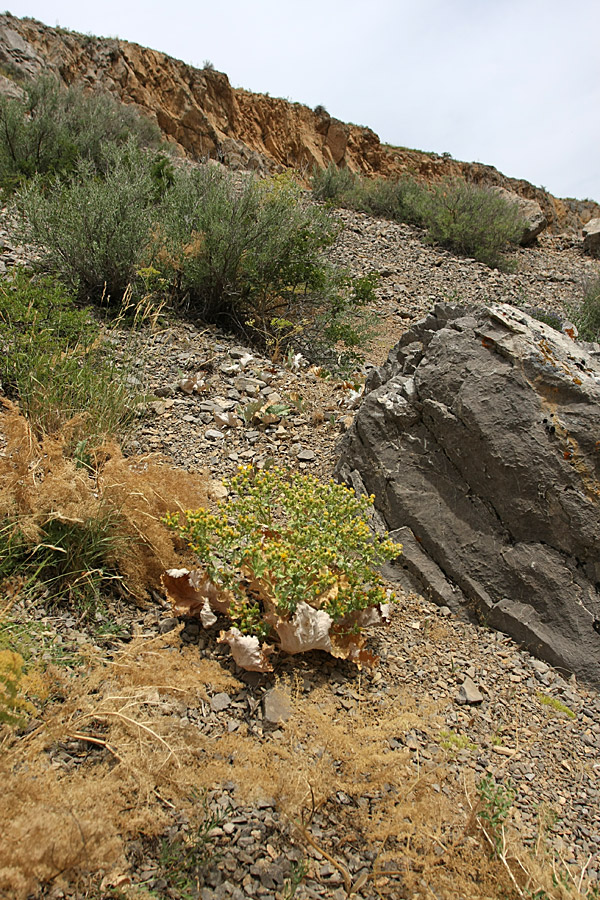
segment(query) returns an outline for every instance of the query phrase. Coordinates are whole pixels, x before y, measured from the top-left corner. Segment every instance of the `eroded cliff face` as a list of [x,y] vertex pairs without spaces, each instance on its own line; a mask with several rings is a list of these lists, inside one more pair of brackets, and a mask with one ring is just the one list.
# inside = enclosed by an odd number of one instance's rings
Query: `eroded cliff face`
[[325,167],[331,162],[362,174],[392,177],[408,173],[432,182],[447,176],[460,176],[479,183],[500,185],[540,204],[553,231],[575,230],[600,213],[600,206],[590,201],[560,200],[525,181],[505,177],[492,167],[382,144],[374,131],[343,122],[298,103],[232,88],[226,75],[211,69],[198,69],[156,51],[126,41],[89,37],[5,14],[0,16],[0,65],[8,75],[31,76],[45,71],[54,73],[67,84],[77,83],[110,91],[126,103],[134,103],[157,123],[168,139],[193,158],[214,157],[234,166],[269,171],[290,167],[309,173],[313,166]]

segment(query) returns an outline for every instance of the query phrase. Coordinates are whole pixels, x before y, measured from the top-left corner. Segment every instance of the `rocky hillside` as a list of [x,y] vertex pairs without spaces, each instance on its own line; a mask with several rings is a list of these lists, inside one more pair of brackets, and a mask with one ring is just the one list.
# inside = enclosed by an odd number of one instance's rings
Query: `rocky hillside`
[[[531,656],[503,634],[456,618],[427,599],[400,591],[390,627],[370,633],[369,645],[382,661],[376,669],[363,671],[317,651],[281,661],[273,675],[238,671],[212,632],[191,617],[176,619],[164,597],[139,610],[126,598],[108,600],[94,621],[85,624],[68,609],[59,611],[13,598],[11,630],[21,629],[37,652],[56,662],[53,701],[5,748],[0,760],[0,818],[8,823],[0,847],[0,897],[104,900],[108,897],[201,897],[205,900],[283,899],[316,900],[427,898],[477,900],[542,896],[556,900],[592,898],[600,876],[599,695]],[[356,399],[350,385],[271,363],[230,336],[201,325],[173,321],[144,337],[137,374],[156,398],[131,434],[130,449],[143,464],[159,451],[173,479],[205,469],[213,497],[242,462],[263,468],[269,458],[322,477],[330,475],[340,434],[352,420]],[[438,301],[458,295],[466,302],[510,301],[562,315],[579,294],[581,281],[598,274],[598,262],[582,254],[578,241],[543,234],[534,248],[515,250],[518,271],[504,274],[421,243],[418,230],[345,210],[335,258],[359,275],[375,267],[381,274],[376,306],[382,332],[370,359],[381,364],[391,343]],[[515,888],[480,825],[496,817],[515,866],[538,867]],[[253,408],[278,399],[288,402],[289,412],[270,425],[250,417]],[[0,269],[26,260],[7,229],[0,231]],[[10,431],[11,417],[5,408],[0,415],[0,439]],[[34,445],[30,472],[39,474],[43,453]]]
[[156,121],[167,137],[189,156],[222,158],[230,166],[271,170],[288,167],[309,171],[314,165],[325,167],[332,162],[363,174],[388,177],[410,174],[432,182],[447,176],[460,176],[478,183],[500,185],[540,204],[552,231],[577,231],[592,218],[600,215],[600,205],[590,200],[558,199],[523,180],[508,178],[491,166],[457,161],[444,156],[385,145],[371,129],[343,123],[318,107],[314,110],[301,104],[233,88],[226,75],[209,68],[199,69],[154,50],[121,40],[97,38],[46,26],[32,19],[19,19],[7,13],[0,16],[0,64],[6,77],[5,88],[14,90],[13,79],[46,71],[55,73],[67,84],[80,83],[112,92],[125,102],[134,103]]

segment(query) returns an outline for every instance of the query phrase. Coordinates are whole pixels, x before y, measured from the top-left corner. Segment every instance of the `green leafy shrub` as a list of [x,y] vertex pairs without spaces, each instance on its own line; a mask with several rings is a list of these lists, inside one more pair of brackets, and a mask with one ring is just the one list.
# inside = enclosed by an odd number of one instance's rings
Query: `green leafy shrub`
[[386,179],[382,178],[372,179],[361,178],[357,183],[354,190],[350,195],[349,200],[354,207],[370,215],[384,217],[394,221],[419,225],[423,225],[423,215],[424,199],[427,195],[427,189],[416,181],[410,178],[394,179]]
[[182,523],[178,515],[170,515],[166,520],[187,542],[202,563],[210,580],[219,588],[231,592],[233,598],[229,616],[242,634],[265,636],[271,628],[265,620],[269,603],[282,616],[293,615],[300,601],[324,611],[337,623],[351,613],[387,601],[387,595],[382,580],[372,568],[398,555],[401,548],[390,540],[372,535],[367,522],[368,509],[374,498],[357,498],[353,491],[332,481],[321,483],[315,477],[277,468],[259,472],[243,467],[230,483],[234,495],[220,503],[217,514],[203,509],[186,512]]
[[380,216],[395,221],[421,225],[423,221],[423,210],[427,193],[427,188],[415,180],[407,177],[399,179],[369,178],[351,173],[347,168],[339,168],[331,162],[325,170],[314,169],[312,179],[312,195],[318,200],[332,201],[338,205],[364,212],[373,216]]
[[523,230],[522,217],[517,206],[489,188],[476,185],[457,178],[447,180],[430,188],[428,197],[424,205],[423,217],[430,241],[494,267],[501,265],[504,260],[503,253],[510,247],[518,244]]
[[428,186],[410,177],[395,179],[372,179],[356,175],[330,164],[326,170],[314,172],[312,182],[313,195],[317,199],[326,200],[373,215],[424,227],[430,242],[439,244],[459,254],[470,256],[491,266],[505,265],[504,252],[512,246],[518,244],[523,231],[522,216],[517,207],[492,189],[475,185],[459,178],[446,180],[440,184]]
[[578,330],[580,339],[587,341],[600,341],[600,277],[588,281],[584,288],[584,298],[579,306],[569,312]]
[[160,227],[155,235],[156,250],[151,266],[169,280],[174,301],[203,319],[240,333],[254,343],[283,354],[292,346],[303,350],[313,360],[334,365],[351,364],[368,335],[368,317],[364,311],[372,296],[372,281],[357,282],[325,261],[323,254],[336,240],[339,227],[326,212],[304,203],[299,187],[287,177],[259,181],[253,178],[240,179],[216,167],[208,165],[179,173],[172,189],[166,194]]
[[313,195],[318,200],[329,200],[338,202],[342,205],[346,205],[345,201],[354,189],[357,178],[348,168],[340,168],[331,162],[325,170],[314,168],[311,182]]
[[75,307],[72,295],[51,277],[34,278],[18,270],[11,280],[5,279],[0,285],[0,380],[8,396],[18,402],[37,436],[58,433],[76,416],[79,420],[71,429],[71,446],[98,445],[106,435],[120,434],[132,419],[141,397],[140,391],[128,379],[128,359],[118,359],[107,340],[108,335],[92,319],[87,311]]
[[25,96],[19,100],[0,96],[0,186],[11,190],[35,174],[45,177],[56,175],[63,177],[74,171],[78,160],[85,159],[96,169],[102,169],[107,144],[121,144],[132,141],[140,146],[158,146],[161,140],[160,132],[157,126],[139,114],[133,106],[127,106],[106,93],[91,93],[74,86],[66,88],[55,78],[43,76],[25,85]]
[[118,307],[128,286],[135,277],[136,267],[148,242],[151,225],[156,216],[156,197],[162,175],[153,170],[157,159],[130,142],[122,146],[108,144],[100,160],[106,174],[99,175],[94,164],[87,159],[79,160],[70,179],[66,183],[55,177],[45,190],[38,175],[17,193],[16,202],[22,217],[22,236],[25,241],[39,248],[45,265],[83,298],[103,301]]
[[492,775],[486,775],[478,782],[479,804],[477,811],[477,818],[493,847],[496,855],[501,858],[504,854],[504,827],[509,815],[515,799],[515,792],[509,779],[506,784],[496,782]]

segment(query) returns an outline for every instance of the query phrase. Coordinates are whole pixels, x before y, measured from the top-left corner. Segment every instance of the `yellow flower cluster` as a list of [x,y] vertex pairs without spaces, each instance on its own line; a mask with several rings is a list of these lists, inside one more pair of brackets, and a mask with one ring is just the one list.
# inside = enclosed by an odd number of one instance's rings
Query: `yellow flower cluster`
[[245,465],[230,482],[231,493],[214,514],[204,509],[186,512],[183,525],[175,515],[165,520],[186,539],[216,585],[230,590],[235,598],[230,611],[231,619],[245,633],[265,634],[268,628],[262,619],[264,599],[268,598],[282,616],[292,616],[300,600],[325,610],[337,622],[352,612],[385,601],[388,597],[375,567],[399,555],[401,547],[389,539],[372,534],[367,517],[375,497],[356,497],[354,491],[331,480],[324,483],[313,476],[278,468],[262,472]]

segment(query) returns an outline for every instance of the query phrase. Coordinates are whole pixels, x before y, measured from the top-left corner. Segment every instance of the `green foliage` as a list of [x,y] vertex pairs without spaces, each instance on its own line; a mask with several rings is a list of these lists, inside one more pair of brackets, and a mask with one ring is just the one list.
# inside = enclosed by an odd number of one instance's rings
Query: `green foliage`
[[477,817],[493,844],[497,857],[502,856],[504,843],[503,829],[515,799],[515,792],[509,780],[507,784],[497,783],[492,775],[486,775],[478,782],[479,804],[477,812]]
[[45,178],[55,175],[64,177],[75,170],[78,160],[86,159],[95,170],[102,170],[106,145],[132,141],[141,146],[157,146],[160,142],[160,133],[156,125],[141,116],[133,106],[126,106],[107,94],[86,92],[77,87],[64,88],[56,78],[42,76],[26,85],[24,99],[0,98],[0,186],[11,190],[35,174]]
[[399,179],[371,178],[353,174],[348,169],[340,169],[331,162],[326,170],[314,170],[312,181],[313,194],[316,199],[332,201],[338,205],[358,210],[373,216],[381,216],[394,221],[422,225],[423,221],[424,208],[428,194],[427,188],[415,180],[407,177]]
[[579,307],[570,311],[570,314],[578,330],[580,339],[587,341],[600,341],[600,277],[588,281],[584,288],[584,297]]
[[407,178],[392,180],[379,178],[375,179],[360,179],[351,198],[353,207],[372,216],[381,216],[397,222],[404,222],[416,225],[424,225],[423,211],[427,193],[426,188],[414,180]]
[[175,170],[171,159],[160,152],[153,158],[149,168],[151,177],[155,186],[155,199],[158,201],[162,200],[167,191],[174,186],[176,177]]
[[152,265],[170,281],[173,300],[207,321],[214,322],[282,356],[290,347],[300,349],[313,360],[339,366],[352,363],[358,355],[357,350],[368,338],[369,327],[364,309],[372,295],[365,282],[355,284],[347,274],[326,263],[322,253],[334,243],[339,228],[327,213],[304,203],[299,187],[286,176],[260,181],[250,177],[242,179],[210,165],[179,173],[172,189],[166,194]]
[[315,199],[336,201],[339,205],[347,205],[345,201],[352,192],[358,179],[348,168],[339,168],[334,163],[330,163],[327,169],[321,170],[315,167],[312,176],[312,191]]
[[38,436],[59,433],[69,421],[79,418],[70,430],[72,447],[79,445],[81,460],[107,435],[120,434],[132,420],[142,395],[128,379],[128,360],[119,360],[111,349],[106,336],[86,311],[75,308],[72,296],[51,277],[32,278],[22,271],[17,271],[11,280],[5,279],[0,285],[0,379],[8,396],[17,401]]
[[569,718],[573,719],[577,718],[575,712],[557,698],[545,694],[541,692],[537,692],[537,699],[542,705],[550,708],[557,712],[560,712],[564,714]]
[[132,142],[119,146],[111,143],[102,151],[101,164],[106,174],[99,175],[94,164],[87,159],[79,160],[70,179],[66,183],[55,177],[45,190],[39,176],[31,180],[16,196],[17,206],[22,215],[22,234],[25,241],[38,247],[44,256],[45,265],[83,298],[99,301],[118,307],[128,286],[133,281],[142,250],[147,246],[151,224],[156,216],[155,199],[166,176],[164,169],[151,170],[158,164],[157,158],[140,149]]
[[0,530],[0,556],[3,560],[1,573],[3,577],[18,576],[25,580],[26,589],[34,585],[43,587],[50,601],[57,604],[64,603],[77,607],[84,616],[91,616],[95,612],[101,587],[118,577],[116,573],[115,554],[123,539],[119,526],[119,518],[113,509],[107,508],[84,519],[68,519],[61,517],[50,517],[40,526],[35,540],[24,536],[18,520],[5,520]]
[[203,817],[199,826],[193,831],[185,835],[180,834],[172,840],[164,840],[160,849],[159,863],[162,873],[170,889],[177,891],[176,896],[182,900],[195,900],[199,895],[199,890],[203,886],[205,877],[210,867],[215,861],[215,852],[213,846],[216,837],[213,833],[223,820],[223,815],[210,809],[205,794],[202,798]]
[[523,230],[522,217],[517,205],[510,202],[493,190],[457,178],[447,180],[430,188],[428,198],[424,208],[424,220],[429,240],[461,254],[472,257],[492,267],[500,266],[503,262],[503,252],[512,245],[518,244]]
[[476,185],[459,178],[447,180],[439,184],[429,186],[409,177],[397,179],[371,179],[356,175],[331,163],[325,171],[314,171],[312,182],[313,195],[317,199],[326,200],[373,215],[424,227],[427,232],[427,239],[460,254],[472,257],[491,266],[505,265],[503,252],[519,242],[522,232],[522,217],[516,205],[511,203],[492,189]]
[[465,749],[472,750],[476,749],[477,745],[470,740],[467,735],[454,732],[444,729],[440,732],[439,745],[444,749],[453,752],[458,752]]
[[308,874],[309,870],[308,864],[306,860],[291,863],[290,877],[285,880],[282,892],[282,900],[292,900],[296,895],[297,889]]
[[384,584],[372,567],[397,556],[401,549],[390,540],[372,535],[367,522],[368,509],[374,498],[356,498],[353,491],[331,481],[322,484],[315,477],[277,468],[257,473],[246,466],[231,481],[232,496],[220,504],[217,514],[205,510],[187,511],[182,525],[177,514],[167,517],[167,523],[183,537],[202,562],[210,579],[220,588],[231,591],[234,598],[230,611],[233,623],[243,633],[264,636],[270,628],[263,618],[265,608],[260,595],[281,615],[293,615],[300,600],[324,610],[337,622],[352,612],[387,601]]

